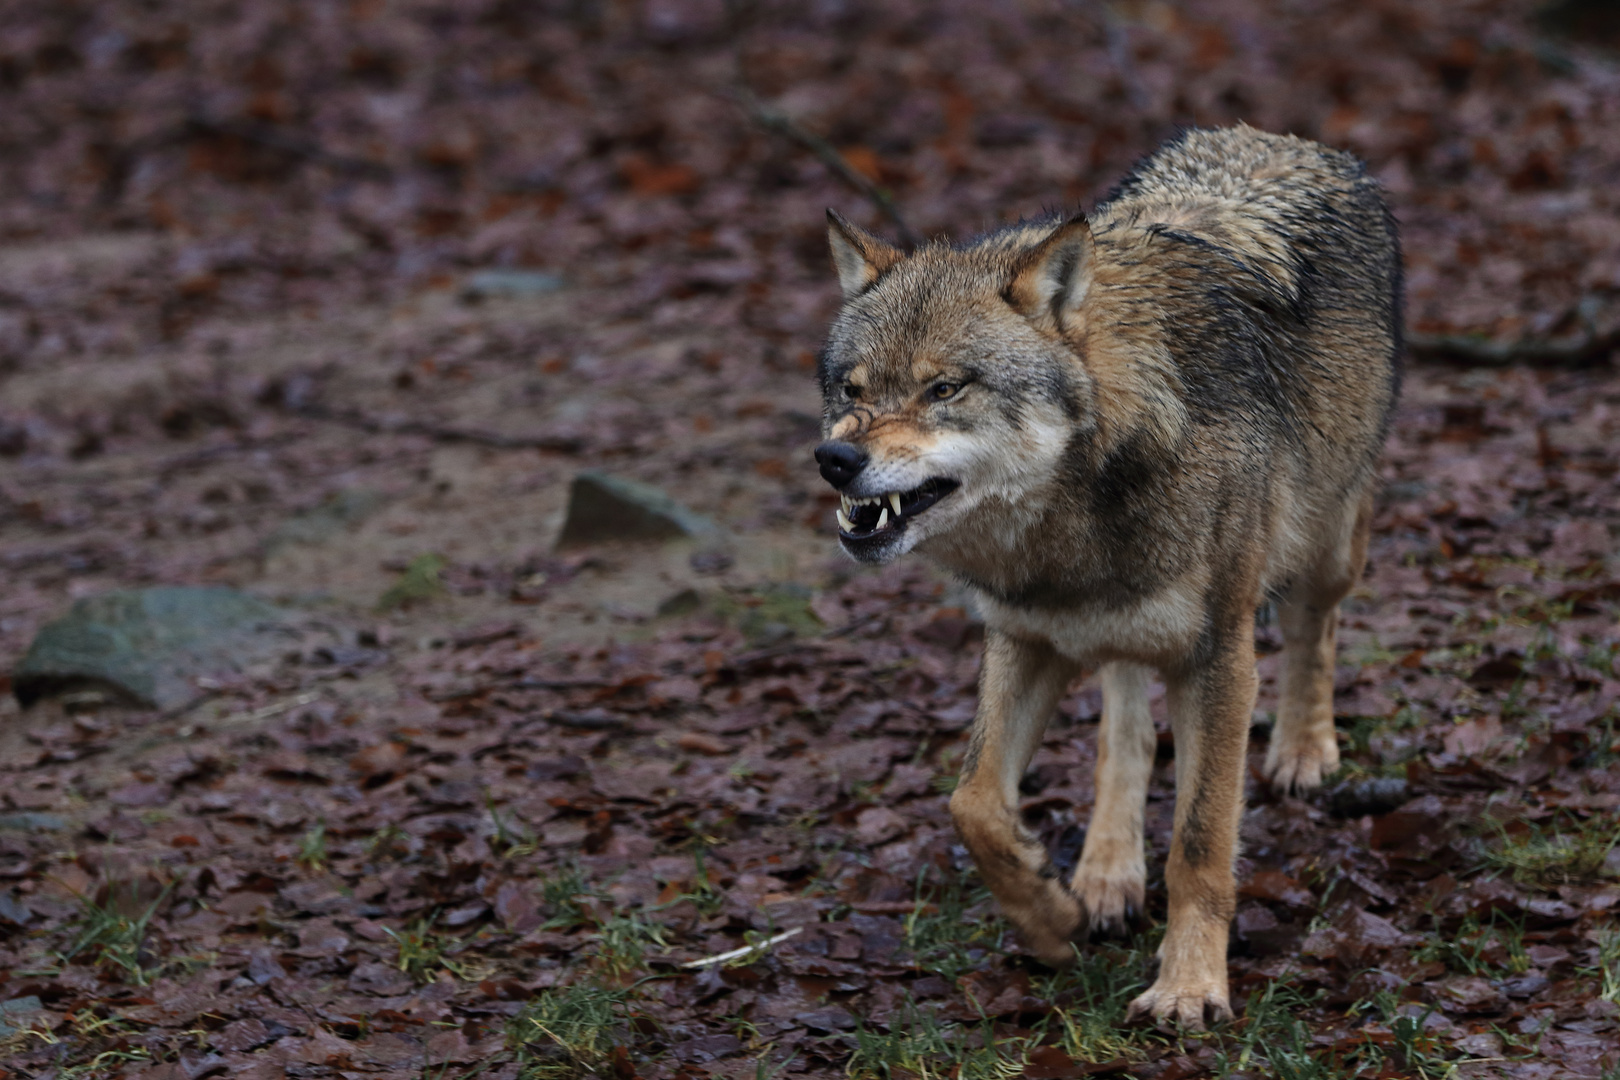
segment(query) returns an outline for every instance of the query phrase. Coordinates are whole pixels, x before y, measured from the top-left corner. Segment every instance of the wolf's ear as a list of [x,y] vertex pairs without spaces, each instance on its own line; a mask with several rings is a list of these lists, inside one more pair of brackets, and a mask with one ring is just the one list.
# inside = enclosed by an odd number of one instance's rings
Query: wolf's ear
[[848,221],[830,207],[827,211],[828,223],[828,236],[832,259],[845,299],[853,298],[904,257],[900,251]]
[[1008,287],[1007,296],[1012,305],[1028,317],[1039,322],[1049,319],[1060,329],[1063,324],[1065,313],[1077,307],[1088,293],[1094,273],[1094,243],[1089,225],[1084,216],[1078,213],[1054,230],[1050,236],[1028,252]]

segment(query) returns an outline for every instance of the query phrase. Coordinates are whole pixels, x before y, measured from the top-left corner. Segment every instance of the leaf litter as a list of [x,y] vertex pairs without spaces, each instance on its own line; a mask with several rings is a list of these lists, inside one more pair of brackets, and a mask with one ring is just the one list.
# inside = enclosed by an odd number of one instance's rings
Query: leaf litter
[[[9,584],[0,642],[13,667],[38,627],[81,595],[154,583],[240,585],[310,609],[335,635],[207,686],[208,701],[172,716],[84,695],[0,715],[0,1073],[9,1076],[891,1076],[1603,1076],[1620,1067],[1620,746],[1615,728],[1620,686],[1620,379],[1615,375],[1614,38],[1572,5],[1204,2],[1196,4],[980,5],[418,5],[148,13],[113,2],[79,18],[24,3],[1,41],[0,190],[0,560]],[[918,565],[855,573],[833,557],[825,496],[807,463],[816,428],[811,352],[833,301],[819,224],[827,204],[953,236],[1060,201],[1089,203],[1177,123],[1245,120],[1354,148],[1389,188],[1405,229],[1414,363],[1389,450],[1368,578],[1345,605],[1336,704],[1346,765],[1327,792],[1299,801],[1250,785],[1230,971],[1239,1020],[1206,1037],[1122,1027],[1123,1007],[1149,978],[1165,900],[1161,879],[1131,936],[1087,945],[1071,971],[1052,973],[1021,954],[953,837],[945,804],[971,716],[979,630],[961,596]],[[734,556],[682,548],[550,550],[569,481],[593,467],[661,486],[738,536]],[[1077,854],[1091,800],[1098,696],[1084,685],[1067,697],[1024,782],[1024,817],[1062,860]],[[1164,738],[1148,806],[1150,866],[1168,849],[1173,758]],[[1275,698],[1276,629],[1261,621],[1255,775]]]

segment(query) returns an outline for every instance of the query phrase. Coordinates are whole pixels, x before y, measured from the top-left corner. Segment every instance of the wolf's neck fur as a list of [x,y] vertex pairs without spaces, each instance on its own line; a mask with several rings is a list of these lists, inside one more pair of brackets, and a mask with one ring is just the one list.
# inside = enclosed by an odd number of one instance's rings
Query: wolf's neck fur
[[950,534],[928,540],[922,551],[964,581],[1006,603],[1043,608],[1093,603],[1115,606],[1163,584],[1168,569],[1162,563],[1165,551],[1174,546],[1159,543],[1167,488],[1181,471],[1189,420],[1184,388],[1160,320],[1147,317],[1131,268],[1111,259],[1111,244],[1099,244],[1098,284],[1064,330],[1074,354],[1077,415],[1060,456],[1046,481],[1016,497],[994,495]]

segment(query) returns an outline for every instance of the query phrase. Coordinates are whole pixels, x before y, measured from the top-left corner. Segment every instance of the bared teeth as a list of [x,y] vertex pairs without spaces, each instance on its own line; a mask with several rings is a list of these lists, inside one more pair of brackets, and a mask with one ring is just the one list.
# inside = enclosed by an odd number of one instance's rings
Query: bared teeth
[[896,518],[902,516],[900,496],[898,492],[891,492],[887,497],[890,504],[893,509]]
[[875,531],[881,531],[887,527],[889,518],[888,511],[886,507],[881,510],[879,519],[875,527]]
[[840,527],[846,532],[854,532],[855,528],[854,524],[841,508],[836,513]]

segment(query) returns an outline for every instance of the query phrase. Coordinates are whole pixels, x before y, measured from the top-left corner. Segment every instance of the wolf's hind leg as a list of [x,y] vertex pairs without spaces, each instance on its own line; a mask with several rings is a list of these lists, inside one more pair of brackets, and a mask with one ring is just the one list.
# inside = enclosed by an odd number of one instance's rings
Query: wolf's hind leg
[[1315,573],[1297,582],[1277,608],[1284,643],[1277,722],[1270,741],[1264,771],[1273,786],[1282,791],[1307,791],[1316,787],[1339,766],[1339,754],[1333,717],[1333,700],[1338,604],[1356,584],[1365,562],[1372,511],[1372,496],[1369,490],[1354,513],[1345,515],[1345,526],[1324,553]]
[[1095,775],[1096,796],[1081,857],[1070,886],[1084,906],[1089,930],[1123,930],[1129,917],[1143,908],[1145,893],[1144,806],[1156,748],[1156,737],[1148,706],[1150,668],[1115,661],[1100,668],[1104,712],[1099,726]]
[[1018,808],[1019,783],[1047,724],[1076,669],[1046,644],[1019,640],[991,630],[987,636],[978,710],[966,760],[949,806],[956,826],[992,893],[1035,955],[1054,966],[1074,959],[1070,943],[1083,918],[1079,902],[1058,879],[1042,844],[1021,825]]

